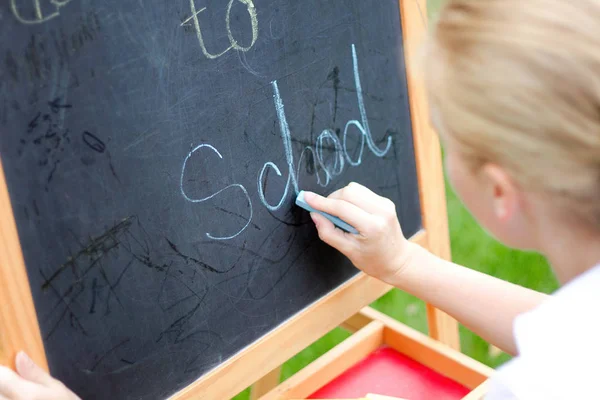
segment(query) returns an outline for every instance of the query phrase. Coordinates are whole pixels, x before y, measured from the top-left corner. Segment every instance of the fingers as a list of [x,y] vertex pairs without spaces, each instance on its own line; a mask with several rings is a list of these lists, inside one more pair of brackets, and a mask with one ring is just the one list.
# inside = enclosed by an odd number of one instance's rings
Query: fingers
[[0,396],[4,396],[8,399],[19,398],[18,396],[23,392],[23,386],[24,380],[9,368],[4,366],[0,366]]
[[376,194],[366,187],[352,181],[350,184],[334,192],[330,195],[328,197],[347,201],[353,204],[371,214],[377,214],[381,212],[383,208],[388,207],[390,202],[389,200]]
[[31,360],[24,352],[20,352],[16,358],[16,368],[18,373],[11,370],[10,368],[0,365],[0,400],[43,399],[81,400],[61,383],[53,378],[45,371]]
[[305,192],[305,201],[312,207],[317,210],[322,211],[340,218],[354,227],[360,232],[362,228],[366,227],[370,220],[370,214],[353,204],[344,200],[330,198],[326,198],[311,192]]
[[352,235],[336,228],[334,224],[326,218],[317,213],[311,213],[311,217],[316,227],[321,240],[344,254],[348,252],[352,245]]
[[44,386],[49,386],[54,383],[54,379],[45,371],[40,367],[33,362],[25,352],[22,351],[17,354],[16,359],[16,368],[19,375],[25,380],[40,384]]

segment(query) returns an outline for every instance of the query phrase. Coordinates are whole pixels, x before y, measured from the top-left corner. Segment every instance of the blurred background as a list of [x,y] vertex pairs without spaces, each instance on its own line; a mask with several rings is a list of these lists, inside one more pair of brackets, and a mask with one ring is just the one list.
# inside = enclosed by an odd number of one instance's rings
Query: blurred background
[[[454,262],[522,286],[547,293],[554,291],[558,284],[550,268],[542,256],[509,249],[496,241],[483,231],[464,207],[450,186],[446,183],[446,192],[452,252],[452,258]],[[371,305],[372,307],[422,332],[427,333],[425,305],[422,301],[406,293],[394,289]],[[348,337],[349,333],[340,328],[336,328],[325,336],[284,364],[281,377],[282,381],[307,365]],[[510,359],[508,355],[495,348],[473,333],[461,326],[460,331],[462,351],[469,356],[487,365],[495,368]],[[430,21],[434,18],[444,0],[428,0],[428,12]],[[233,399],[238,400],[249,400],[249,388]]]

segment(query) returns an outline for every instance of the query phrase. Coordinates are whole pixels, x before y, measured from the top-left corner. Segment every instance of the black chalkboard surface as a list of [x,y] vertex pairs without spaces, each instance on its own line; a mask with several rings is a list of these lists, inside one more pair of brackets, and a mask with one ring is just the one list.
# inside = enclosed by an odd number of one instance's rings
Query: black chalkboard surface
[[354,180],[395,201],[407,237],[420,230],[421,222],[398,4],[397,0],[376,1],[262,0],[103,0],[7,0],[0,5],[0,152],[51,372],[85,399],[159,399],[185,386],[358,273],[341,255],[321,243],[307,213],[292,205],[296,193],[302,189],[328,193]]

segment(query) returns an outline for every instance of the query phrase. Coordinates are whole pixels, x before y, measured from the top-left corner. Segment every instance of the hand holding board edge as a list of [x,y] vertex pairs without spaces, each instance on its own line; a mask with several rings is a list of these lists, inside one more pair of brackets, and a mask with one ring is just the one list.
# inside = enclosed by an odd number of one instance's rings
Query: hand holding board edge
[[357,230],[349,224],[337,217],[327,213],[315,209],[306,203],[304,197],[305,191],[300,191],[296,199],[296,205],[312,213],[312,212],[317,213],[323,216],[329,220],[335,225],[341,229],[349,233],[355,234],[359,234],[358,230]]

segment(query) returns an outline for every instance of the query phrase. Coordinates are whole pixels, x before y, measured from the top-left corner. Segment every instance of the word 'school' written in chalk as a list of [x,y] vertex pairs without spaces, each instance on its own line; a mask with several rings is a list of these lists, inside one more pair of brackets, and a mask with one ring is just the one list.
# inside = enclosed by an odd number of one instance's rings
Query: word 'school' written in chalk
[[[279,210],[289,197],[291,190],[295,198],[300,191],[299,170],[303,158],[307,153],[311,153],[315,171],[319,165],[323,172],[322,176],[316,173],[317,183],[323,187],[328,186],[333,177],[340,175],[344,170],[347,164],[352,167],[357,167],[361,165],[365,144],[376,157],[384,157],[390,149],[392,144],[392,137],[388,136],[384,149],[377,147],[373,139],[368,121],[361,84],[356,50],[354,44],[351,46],[354,80],[360,117],[360,121],[355,119],[347,121],[341,140],[331,129],[324,129],[316,139],[314,146],[307,146],[302,150],[296,166],[292,146],[292,136],[286,118],[284,103],[276,80],[271,82],[275,107],[287,166],[287,181],[279,202],[275,204],[270,204],[265,197],[263,184],[267,170],[271,169],[281,178],[282,172],[278,165],[271,161],[266,162],[257,174],[257,190],[262,205],[272,211]],[[209,232],[205,232],[207,237],[214,240],[228,240],[236,237],[246,230],[252,221],[253,215],[253,204],[247,189],[244,185],[237,183],[232,184],[204,197],[190,197],[187,193],[184,183],[189,159],[196,154],[203,157],[215,156],[224,159],[219,150],[209,143],[202,143],[193,148],[184,159],[180,179],[180,192],[187,201],[195,203],[201,203],[227,192],[243,194],[247,200],[248,208],[245,224],[241,229],[226,236],[214,236]],[[358,149],[348,149],[348,136],[352,131],[358,133],[359,139]],[[323,148],[333,145],[335,156],[332,160],[326,160],[323,156]],[[358,153],[354,158],[350,155]]]

